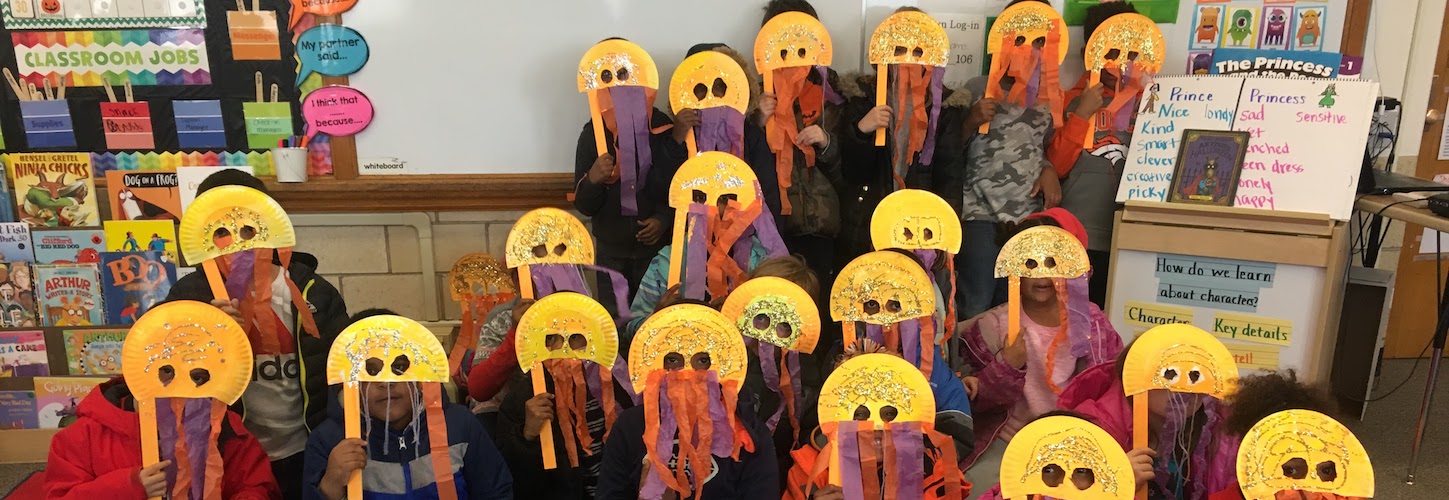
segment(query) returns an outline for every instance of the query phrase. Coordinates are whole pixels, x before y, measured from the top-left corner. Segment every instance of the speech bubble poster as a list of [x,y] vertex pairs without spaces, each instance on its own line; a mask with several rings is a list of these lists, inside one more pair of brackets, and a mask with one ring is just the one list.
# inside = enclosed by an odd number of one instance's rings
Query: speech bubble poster
[[148,104],[144,102],[102,102],[100,108],[103,128],[108,149],[117,150],[148,150],[155,149],[151,116]]
[[281,59],[280,39],[277,13],[273,11],[229,11],[227,14],[229,33],[234,60],[273,61]]
[[285,139],[293,135],[293,124],[290,104],[283,102],[245,102],[243,106],[249,149],[269,149],[277,147],[279,140]]
[[346,76],[357,72],[366,64],[370,56],[370,52],[367,42],[356,30],[343,26],[331,24],[322,24],[309,29],[298,38],[296,48],[299,65],[297,75],[296,86],[300,87],[307,77],[314,73],[335,77]]
[[47,101],[21,101],[20,107],[27,143],[31,149],[72,148],[77,145],[68,100],[49,100]]
[[182,149],[198,149],[223,148],[227,147],[221,104],[219,100],[179,100],[172,103],[174,112],[178,141]]
[[348,136],[357,134],[368,127],[373,119],[374,109],[371,101],[365,94],[353,88],[344,86],[326,86],[311,93],[303,100],[302,107],[303,117],[306,122],[307,134],[313,136],[322,133],[331,136]]

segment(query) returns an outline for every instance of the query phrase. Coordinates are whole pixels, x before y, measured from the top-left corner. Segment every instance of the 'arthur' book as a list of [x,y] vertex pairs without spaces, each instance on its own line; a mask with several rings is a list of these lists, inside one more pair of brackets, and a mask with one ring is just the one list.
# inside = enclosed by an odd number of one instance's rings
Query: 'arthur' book
[[169,292],[176,279],[176,266],[162,258],[162,254],[155,252],[107,252],[101,254],[100,271],[106,311],[106,325],[130,325],[153,306],[161,302]]
[[43,332],[37,331],[28,332],[8,332],[0,333],[0,378],[9,377],[27,377],[44,376],[49,374],[46,348]]
[[123,329],[104,329],[100,330],[65,330],[63,336],[70,375],[110,375],[121,374],[121,358],[122,346],[128,331]]
[[110,194],[111,206],[111,220],[163,220],[180,221],[181,209],[178,177],[175,172],[153,172],[113,170],[106,172],[107,188]]
[[99,228],[75,228],[73,229],[56,229],[52,230],[36,229],[31,232],[33,247],[35,254],[35,262],[42,264],[99,263],[99,253],[107,250],[103,231]]
[[61,327],[103,325],[105,318],[98,271],[94,264],[37,265],[37,283],[36,287],[39,291],[41,313],[47,325]]
[[89,153],[13,153],[8,155],[8,167],[11,184],[14,190],[18,218],[34,227],[68,227],[97,225],[100,221],[91,162]]

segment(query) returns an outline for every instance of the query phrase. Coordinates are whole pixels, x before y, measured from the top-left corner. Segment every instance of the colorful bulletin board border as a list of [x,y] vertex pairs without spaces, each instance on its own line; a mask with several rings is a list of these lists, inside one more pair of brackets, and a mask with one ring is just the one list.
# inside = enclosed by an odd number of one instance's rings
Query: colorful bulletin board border
[[92,29],[121,29],[171,27],[188,27],[203,28],[208,25],[203,0],[146,1],[142,0],[113,0],[109,2],[96,2],[71,0],[64,2],[64,10],[60,11],[61,2],[54,2],[56,12],[46,12],[44,3],[33,0],[0,0],[0,12],[3,16],[4,25],[11,30],[69,30]]
[[1220,339],[1250,342],[1285,347],[1290,346],[1293,329],[1293,324],[1291,320],[1279,319],[1232,313],[1219,311],[1214,314],[1214,326],[1210,332]]
[[41,87],[46,79],[59,76],[70,87],[99,87],[108,79],[113,85],[128,80],[135,86],[154,85],[210,85],[212,81],[204,31],[200,29],[169,29],[165,30],[86,31],[64,32],[15,32],[11,33],[19,78]]

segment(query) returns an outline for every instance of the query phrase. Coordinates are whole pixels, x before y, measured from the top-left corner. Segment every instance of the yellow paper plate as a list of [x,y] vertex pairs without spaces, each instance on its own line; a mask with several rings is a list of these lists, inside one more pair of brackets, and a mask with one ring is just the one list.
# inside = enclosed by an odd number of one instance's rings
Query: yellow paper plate
[[213,398],[231,405],[239,399],[251,380],[254,360],[250,342],[244,330],[227,314],[208,304],[191,301],[177,301],[159,305],[149,310],[131,327],[122,348],[122,369],[126,382],[134,396],[139,399],[172,398]]
[[591,265],[595,263],[595,254],[593,239],[586,226],[575,217],[567,212],[556,208],[539,208],[525,214],[518,220],[510,231],[505,245],[505,257],[508,268],[516,268],[522,265],[551,264]]
[[1222,399],[1236,390],[1238,371],[1233,357],[1221,341],[1199,328],[1184,324],[1170,324],[1155,327],[1142,334],[1131,345],[1123,367],[1123,384],[1126,395],[1133,396],[1155,389],[1166,389],[1174,392],[1207,394]]
[[257,248],[290,248],[296,245],[295,232],[288,216],[277,202],[262,192],[242,186],[222,186],[208,190],[197,197],[182,216],[178,231],[178,243],[186,262],[196,264],[225,255]]
[[879,424],[883,423],[882,410],[890,406],[896,413],[892,423],[909,422],[934,423],[936,410],[933,392],[926,378],[919,369],[901,358],[890,354],[875,353],[856,356],[843,363],[831,374],[822,387],[818,401],[818,415],[821,423],[835,423],[854,420],[859,407],[863,406],[870,411],[869,421]]
[[327,376],[329,384],[361,382],[447,382],[449,378],[448,358],[437,338],[430,330],[413,320],[398,316],[383,315],[365,318],[347,327],[332,344],[327,360]]
[[1052,226],[1035,226],[1022,231],[1007,242],[999,253],[995,268],[995,277],[1046,278],[1075,278],[1086,274],[1090,269],[1090,263],[1085,249],[1078,239],[1063,229]]
[[580,61],[577,78],[579,91],[583,92],[621,86],[642,86],[654,89],[660,87],[657,67],[648,53],[638,45],[626,40],[615,39],[601,42],[589,49]]
[[737,327],[743,335],[786,349],[808,353],[813,351],[818,341],[821,324],[818,307],[808,293],[793,282],[779,277],[765,276],[745,281],[727,297],[721,311],[726,317],[734,320]]
[[461,302],[470,296],[517,291],[507,269],[493,257],[485,253],[478,252],[465,255],[455,262],[448,275],[449,291],[453,301]]
[[815,18],[802,12],[786,12],[771,18],[757,34],[754,49],[754,58],[757,70],[762,73],[788,67],[815,66],[829,66],[833,59],[833,46],[827,29]]
[[936,306],[933,281],[921,266],[909,257],[893,251],[876,251],[861,256],[852,261],[841,271],[833,285],[830,302],[831,318],[837,322],[862,321],[870,324],[887,325],[934,314]]
[[1330,493],[1341,497],[1372,498],[1375,492],[1375,479],[1371,462],[1361,442],[1342,424],[1323,414],[1308,410],[1288,410],[1273,414],[1254,425],[1243,439],[1237,457],[1238,480],[1246,500],[1273,500],[1279,491],[1291,491]]
[[1046,37],[1049,31],[1055,30],[1060,32],[1058,62],[1064,61],[1068,53],[1069,35],[1064,21],[1060,14],[1049,4],[1037,2],[1023,2],[1006,8],[997,18],[991,28],[987,37],[987,49],[989,54],[996,54],[1000,52],[1003,37],[1009,33],[1013,33],[1018,37],[1025,39],[1025,44],[1031,44],[1035,39]]
[[868,57],[871,64],[916,64],[940,67],[946,66],[949,58],[950,42],[944,29],[929,14],[913,11],[903,11],[891,15],[875,30],[869,42]]
[[725,106],[733,108],[743,114],[747,111],[751,95],[748,75],[730,55],[712,50],[706,50],[687,57],[676,69],[671,79],[670,90],[670,101],[673,111],[677,113],[684,109],[702,109]]
[[[1167,51],[1165,39],[1159,27],[1149,18],[1139,13],[1121,13],[1111,17],[1102,23],[1088,40],[1085,50],[1085,64],[1090,71],[1099,71],[1108,66],[1119,66],[1126,62],[1131,55],[1135,53],[1134,67],[1139,71],[1150,73],[1158,73],[1163,66]],[[1115,59],[1108,59],[1114,49],[1118,51]]]
[[[612,318],[604,307],[588,296],[572,292],[558,292],[540,299],[524,313],[516,327],[515,342],[518,362],[524,372],[530,371],[536,362],[552,359],[576,359],[592,361],[606,368],[612,367],[617,357],[619,347],[617,329]],[[550,337],[555,337],[557,348],[549,350]],[[581,342],[581,348],[573,348]]]
[[721,196],[733,196],[743,208],[755,203],[757,199],[757,178],[750,166],[740,159],[728,153],[722,152],[703,152],[698,155],[685,161],[672,179],[669,196],[669,203],[672,208],[686,209],[698,198],[710,206],[715,206]]
[[959,253],[962,240],[961,222],[957,214],[947,202],[929,191],[909,189],[902,189],[888,195],[879,203],[872,216],[871,233],[874,249],[879,250],[894,248],[909,250],[923,249],[940,250],[953,254]]
[[1000,478],[1002,498],[1024,500],[1030,495],[1073,500],[1128,500],[1134,497],[1135,478],[1131,465],[1125,453],[1111,435],[1088,421],[1068,416],[1050,416],[1031,422],[1018,432],[1008,444],[1001,463]]
[[682,304],[669,307],[652,315],[640,326],[631,343],[629,361],[629,371],[635,390],[643,394],[649,373],[663,368],[665,356],[670,353],[681,353],[687,360],[696,353],[708,353],[720,382],[734,381],[736,389],[743,381],[748,365],[748,358],[740,333],[724,315],[706,306],[691,304]]

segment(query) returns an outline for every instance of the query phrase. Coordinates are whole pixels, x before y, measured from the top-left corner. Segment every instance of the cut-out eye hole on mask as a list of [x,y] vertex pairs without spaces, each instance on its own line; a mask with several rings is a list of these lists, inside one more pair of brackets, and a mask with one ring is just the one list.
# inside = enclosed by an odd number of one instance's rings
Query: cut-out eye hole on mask
[[1128,60],[1130,60],[1135,61],[1140,55],[1140,53],[1136,51],[1130,51],[1128,54]]
[[245,241],[249,241],[256,237],[257,233],[256,228],[249,226],[244,226],[240,229],[239,234],[240,238]]
[[756,330],[763,330],[769,327],[769,324],[771,320],[769,316],[763,313],[758,314],[752,319],[753,325]]
[[1024,264],[1024,267],[1028,269],[1036,269],[1039,265],[1038,261],[1034,259],[1027,259]]
[[376,376],[380,374],[383,368],[384,364],[382,360],[374,357],[366,359],[364,369],[371,376]]
[[728,91],[728,85],[722,78],[716,78],[712,85],[712,95],[717,98],[721,98],[725,97]]
[[690,362],[691,368],[698,370],[708,370],[712,365],[712,361],[710,353],[706,352],[699,352],[690,357]]
[[600,80],[604,83],[611,83],[613,80],[613,71],[605,69],[607,70],[603,70],[600,76]]
[[698,190],[694,190],[692,193],[692,197],[693,203],[702,204],[706,203],[708,198],[706,194],[702,191]]
[[550,334],[545,337],[545,345],[548,350],[552,351],[561,349],[564,344],[564,339],[562,335],[556,334]]
[[894,55],[898,57],[905,56],[908,50],[905,46],[896,46],[895,48]]
[[1333,482],[1337,479],[1338,474],[1335,462],[1331,461],[1325,461],[1318,464],[1316,468],[1316,474],[1319,480],[1323,482]]
[[543,245],[537,245],[532,248],[532,252],[535,257],[542,258],[547,256],[548,252],[547,248]]
[[582,350],[588,346],[588,338],[584,335],[579,333],[571,334],[568,340],[570,349],[575,351]]
[[871,412],[869,408],[863,405],[859,405],[855,410],[853,415],[853,419],[857,421],[862,421],[869,420],[871,416]]
[[560,243],[554,247],[553,252],[555,256],[561,256],[565,254],[568,248],[566,244]]
[[628,79],[630,74],[628,68],[620,68],[615,72],[619,80],[624,81],[630,80]]
[[776,325],[776,334],[779,338],[786,339],[790,337],[795,333],[792,327],[789,323],[783,323],[783,322]]
[[1108,51],[1104,57],[1104,59],[1109,60],[1115,60],[1119,58],[1121,53],[1120,49],[1113,48]]
[[880,416],[882,421],[887,422],[893,422],[899,414],[898,409],[893,406],[888,405],[882,407],[880,410]]
[[395,358],[391,364],[391,370],[394,375],[403,375],[411,368],[411,360],[405,355],[400,355]]
[[1175,383],[1179,380],[1180,374],[1178,370],[1174,368],[1163,368],[1161,377],[1170,384]]
[[1306,460],[1299,457],[1295,457],[1282,464],[1282,472],[1285,477],[1296,479],[1303,479],[1307,477],[1308,467]]
[[167,386],[174,380],[175,374],[175,369],[170,365],[164,365],[158,371],[158,379],[161,383],[163,387]]
[[696,98],[702,101],[709,96],[709,88],[703,83],[697,83],[694,87],[693,91]]
[[1047,269],[1053,269],[1056,267],[1057,263],[1054,257],[1046,257],[1044,260],[1044,264]]
[[1014,43],[1016,46],[1020,46],[1026,43],[1026,38],[1022,36],[1019,36],[1015,38]]
[[907,228],[903,230],[903,236],[904,236],[906,240],[910,240],[914,238],[914,235],[912,231],[908,228]]
[[683,369],[686,360],[682,354],[675,352],[670,352],[663,357],[663,368],[667,370],[674,370]]
[[924,56],[924,51],[921,47],[917,47],[912,50],[912,56],[916,58],[920,58]]
[[226,228],[217,228],[213,234],[213,243],[218,247],[229,247],[232,243],[231,232]]
[[928,229],[924,229],[923,232],[924,239],[928,242],[934,239],[934,234],[932,230]]
[[1203,380],[1203,376],[1201,368],[1195,366],[1187,372],[1188,381],[1191,384],[1196,384]]
[[873,315],[879,313],[881,309],[881,306],[879,302],[875,300],[869,300],[862,303],[862,308],[865,313],[869,315]]
[[1042,468],[1042,481],[1046,486],[1054,488],[1059,486],[1064,482],[1066,475],[1065,470],[1060,466],[1056,464],[1049,464]]
[[1078,468],[1073,471],[1072,478],[1073,485],[1079,490],[1085,491],[1096,483],[1095,474],[1093,470],[1088,468]]
[[797,56],[802,59],[806,57],[807,53],[806,49],[802,47],[797,50]]
[[780,56],[781,60],[783,60],[788,57],[789,51],[788,53],[788,49],[780,49]]
[[194,385],[199,386],[206,384],[210,379],[210,374],[208,370],[201,368],[195,368],[189,371],[189,375]]
[[897,300],[889,300],[886,304],[886,310],[891,313],[897,313],[901,312],[902,308],[901,303]]

